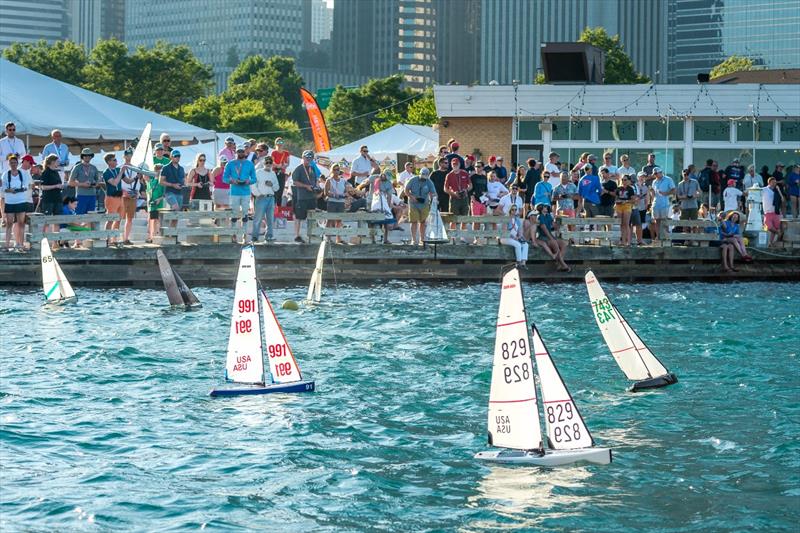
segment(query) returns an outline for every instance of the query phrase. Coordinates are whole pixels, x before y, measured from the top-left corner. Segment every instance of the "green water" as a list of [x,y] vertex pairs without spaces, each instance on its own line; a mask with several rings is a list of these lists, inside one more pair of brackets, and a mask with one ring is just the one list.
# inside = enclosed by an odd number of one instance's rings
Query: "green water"
[[[159,291],[78,289],[79,304],[53,310],[41,306],[41,293],[0,291],[0,531],[222,530],[305,531],[795,531],[800,520],[800,394],[797,327],[800,316],[800,287],[789,284],[606,284],[607,294],[681,382],[664,390],[632,394],[597,331],[583,285],[524,285],[529,317],[536,322],[597,443],[614,449],[613,464],[546,469],[493,466],[476,462],[471,455],[486,448],[486,418],[498,283],[468,286],[391,283],[366,288],[325,288],[326,304],[312,311],[277,311],[304,374],[317,380],[316,394],[211,399],[206,394],[223,379],[232,289],[197,289],[205,308],[191,313],[165,311],[166,297]],[[269,290],[273,302],[304,297],[299,287]]]

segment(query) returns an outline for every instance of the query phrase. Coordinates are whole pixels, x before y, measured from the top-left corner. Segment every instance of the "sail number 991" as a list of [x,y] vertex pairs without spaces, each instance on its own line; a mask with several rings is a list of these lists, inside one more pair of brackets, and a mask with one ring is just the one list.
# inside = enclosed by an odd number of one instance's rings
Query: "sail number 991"
[[256,300],[251,299],[245,300],[238,300],[238,313],[246,313],[257,312]]
[[235,331],[237,334],[248,333],[252,331],[252,322],[249,318],[244,320],[238,320],[234,322],[235,326]]

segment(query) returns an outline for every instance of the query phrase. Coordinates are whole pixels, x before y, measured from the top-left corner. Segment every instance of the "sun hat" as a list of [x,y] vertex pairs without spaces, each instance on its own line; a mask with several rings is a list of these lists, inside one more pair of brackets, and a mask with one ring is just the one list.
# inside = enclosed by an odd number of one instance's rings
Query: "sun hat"
[[89,148],[88,147],[81,150],[80,157],[88,156],[92,156],[93,157],[95,155],[93,151]]

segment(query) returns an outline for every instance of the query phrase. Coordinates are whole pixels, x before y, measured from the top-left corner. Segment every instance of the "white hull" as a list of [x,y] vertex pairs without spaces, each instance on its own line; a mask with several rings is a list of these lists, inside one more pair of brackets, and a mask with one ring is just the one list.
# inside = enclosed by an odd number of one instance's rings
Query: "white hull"
[[517,464],[551,467],[564,465],[584,461],[603,465],[611,463],[612,459],[611,450],[606,448],[586,448],[588,449],[565,450],[545,450],[544,455],[537,451],[512,450],[508,449],[484,451],[476,454],[474,458],[491,462]]

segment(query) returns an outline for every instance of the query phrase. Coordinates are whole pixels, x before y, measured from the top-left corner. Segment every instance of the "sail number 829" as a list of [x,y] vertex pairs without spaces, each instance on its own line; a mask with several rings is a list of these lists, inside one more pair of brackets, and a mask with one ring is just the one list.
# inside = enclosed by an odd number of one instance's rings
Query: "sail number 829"
[[513,340],[510,342],[503,342],[501,345],[501,355],[503,359],[515,358],[527,355],[527,344],[524,337],[517,340]]
[[506,383],[516,383],[528,380],[531,376],[529,362],[524,362],[520,365],[515,365],[507,366],[503,369],[504,375],[504,379]]

